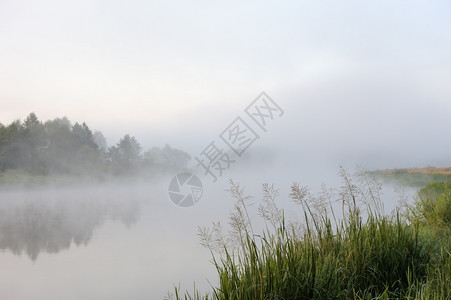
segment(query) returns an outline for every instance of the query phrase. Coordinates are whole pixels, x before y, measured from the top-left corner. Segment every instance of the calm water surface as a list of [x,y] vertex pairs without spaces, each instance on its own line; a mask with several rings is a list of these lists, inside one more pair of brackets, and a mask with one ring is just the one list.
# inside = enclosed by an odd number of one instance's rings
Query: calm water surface
[[[225,179],[213,185],[205,184],[203,199],[195,206],[188,208],[176,207],[169,199],[167,193],[169,178],[162,179],[160,183],[140,183],[40,189],[0,191],[0,299],[78,299],[163,299],[174,285],[180,285],[182,290],[192,290],[194,282],[202,290],[209,290],[209,282],[216,285],[216,273],[211,261],[210,253],[199,244],[198,226],[208,226],[213,221],[220,221],[225,225],[234,202],[226,191],[229,185]],[[279,176],[276,183],[280,188],[280,206],[288,210],[287,216],[291,216],[298,208],[288,205],[291,179],[308,185],[316,182],[316,189],[321,183],[320,177],[314,178],[310,172],[298,177],[290,175]],[[250,203],[257,204],[261,194],[261,182],[268,182],[268,178],[261,174],[244,177],[234,176],[245,186],[247,191],[256,196]],[[396,197],[391,188],[385,188],[383,199],[387,212],[396,206]],[[334,186],[340,186],[334,169],[325,180],[323,171],[321,178],[328,182],[335,179]]]
[[165,193],[166,186],[161,185],[161,190],[155,185],[134,184],[121,186],[107,186],[0,192],[0,299],[162,299],[173,286],[182,283],[181,287],[191,289],[194,280],[200,288],[208,288],[207,278],[214,278],[214,269],[209,260],[209,253],[198,244],[197,227],[202,221],[202,209],[180,209],[170,202]]

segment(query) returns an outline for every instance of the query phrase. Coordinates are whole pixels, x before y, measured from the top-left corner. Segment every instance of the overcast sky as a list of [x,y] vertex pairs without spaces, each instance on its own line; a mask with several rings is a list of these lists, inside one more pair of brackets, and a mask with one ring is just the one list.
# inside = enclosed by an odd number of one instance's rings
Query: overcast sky
[[199,152],[224,129],[262,91],[266,91],[286,112],[262,138],[258,147],[274,148],[278,151],[295,155],[301,153],[305,161],[320,160],[333,164],[346,162],[366,164],[370,167],[436,166],[451,165],[451,1],[153,1],[0,1],[0,122],[6,124],[18,118],[23,119],[32,111],[42,120],[66,116],[72,121],[86,121],[91,128],[101,130],[112,145],[125,133],[135,135],[145,147],[166,144]]

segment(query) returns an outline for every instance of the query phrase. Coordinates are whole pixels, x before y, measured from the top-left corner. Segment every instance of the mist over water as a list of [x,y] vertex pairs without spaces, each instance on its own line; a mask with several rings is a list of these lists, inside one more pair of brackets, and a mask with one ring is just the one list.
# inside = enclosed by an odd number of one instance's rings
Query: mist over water
[[[166,184],[144,183],[140,182],[121,185],[105,185],[84,187],[1,192],[0,197],[0,261],[2,267],[0,296],[5,299],[125,299],[160,299],[180,281],[191,283],[195,279],[202,287],[205,278],[213,275],[207,254],[200,246],[196,237],[196,225],[202,215],[191,211],[181,211],[168,200]],[[21,288],[27,281],[27,289]]]
[[[41,187],[0,191],[0,263],[2,270],[0,277],[0,297],[7,299],[47,299],[51,298],[70,299],[160,299],[176,285],[190,290],[194,281],[199,289],[207,291],[217,280],[209,251],[201,246],[198,235],[198,227],[211,226],[212,222],[220,221],[227,231],[228,218],[235,202],[230,193],[225,190],[230,189],[229,178],[245,188],[245,193],[254,196],[248,202],[255,228],[264,229],[263,224],[256,212],[262,198],[261,183],[272,183],[279,189],[280,195],[275,202],[286,211],[287,219],[299,218],[302,211],[289,200],[291,182],[296,181],[303,185],[309,185],[312,193],[318,192],[323,181],[329,188],[337,188],[341,186],[337,168],[314,170],[302,169],[298,172],[274,162],[266,167],[251,161],[244,161],[215,182],[199,173],[204,188],[202,197],[196,205],[185,208],[176,206],[169,198],[167,191],[172,175],[166,174],[158,178],[141,178],[126,182],[112,184],[106,183],[60,187]],[[383,200],[390,211],[395,205],[395,195],[388,186],[384,191]],[[27,289],[20,288],[27,281]]]
[[[244,194],[253,196],[248,201],[251,218],[257,233],[266,227],[257,212],[262,199],[262,184],[273,184],[280,194],[275,203],[285,211],[286,220],[302,220],[302,210],[289,199],[292,183],[307,187],[312,194],[320,193],[323,183],[328,189],[337,190],[344,185],[339,175],[341,165],[352,173],[358,165],[371,168],[378,167],[380,158],[362,150],[370,145],[356,135],[344,135],[339,138],[334,135],[335,129],[299,127],[304,121],[290,108],[284,115],[270,122],[266,131],[258,131],[259,138],[239,155],[233,156],[233,163],[214,178],[198,163],[213,140],[222,151],[228,146],[220,140],[220,134],[230,123],[218,124],[216,134],[201,134],[181,149],[191,149],[191,160],[186,152],[167,146],[151,149],[141,158],[139,142],[127,134],[96,168],[100,177],[81,177],[78,184],[76,178],[60,183],[32,184],[27,187],[4,185],[0,192],[0,263],[4,271],[0,275],[0,298],[13,299],[160,299],[178,285],[183,290],[191,290],[194,283],[199,290],[207,291],[216,284],[216,273],[209,251],[200,245],[199,227],[211,226],[213,222],[222,222],[226,231],[230,228],[228,219],[236,201],[228,190],[232,181],[244,188]],[[197,175],[202,184],[202,196],[197,204],[189,207],[180,207],[170,200],[168,191],[172,178],[183,171]],[[381,197],[386,213],[391,213],[396,207],[399,197],[387,183]],[[129,164],[127,148],[134,144],[133,164]],[[339,212],[341,207],[335,194],[331,207]],[[394,144],[394,150],[379,153],[393,157],[399,147]],[[64,165],[66,152],[54,151],[60,155],[59,163]],[[243,115],[243,110],[230,114],[230,120]],[[347,140],[355,142],[359,146],[355,149],[347,144]],[[310,121],[314,124],[324,117],[320,115]],[[29,283],[26,289],[20,289],[24,281]],[[281,98],[280,105],[291,105]],[[85,133],[90,133],[89,128],[83,123]],[[368,153],[364,158],[356,153]],[[56,161],[50,155],[47,162]],[[387,162],[384,166],[398,167]],[[415,194],[414,190],[409,188],[408,193]],[[89,167],[91,163],[81,160]],[[80,167],[75,161],[74,168]]]

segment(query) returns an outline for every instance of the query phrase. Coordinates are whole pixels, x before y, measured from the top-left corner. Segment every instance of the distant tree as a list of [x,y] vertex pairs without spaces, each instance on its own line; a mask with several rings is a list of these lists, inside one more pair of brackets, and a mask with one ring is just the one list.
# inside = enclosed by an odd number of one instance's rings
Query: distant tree
[[47,137],[46,156],[46,162],[51,170],[62,173],[91,174],[103,172],[103,158],[94,139],[92,132],[86,123],[76,123],[72,126],[70,121],[66,117],[45,122],[45,128]]
[[21,138],[23,132],[23,128],[22,124],[20,120],[16,120],[2,130],[3,132],[3,143],[4,143],[0,149],[0,169],[3,171],[7,169],[11,169],[20,167],[22,162],[23,162],[24,152],[23,142]]
[[94,138],[92,132],[89,128],[86,123],[82,123],[82,125],[78,124],[80,123],[75,123],[72,129],[72,132],[77,138],[78,136],[80,145],[84,145],[89,146],[94,148],[98,147],[94,140]]
[[7,132],[6,127],[2,124],[0,122],[0,172],[3,172],[5,168],[5,164],[3,160],[3,154],[4,152],[8,141],[7,136]]
[[131,162],[137,162],[140,160],[141,146],[135,137],[131,136],[127,134],[118,142],[117,147],[123,159],[124,159]]
[[94,131],[93,138],[94,141],[100,150],[105,151],[106,151],[107,147],[107,143],[106,139],[103,134],[99,131]]
[[168,145],[166,145],[162,148],[154,147],[146,152],[145,151],[144,157],[145,163],[151,167],[156,168],[160,170],[171,169],[183,169],[187,167],[188,163],[191,159],[191,156],[187,153],[181,150],[172,148]]
[[32,112],[23,121],[17,120],[7,125],[0,124],[0,173],[10,169],[20,169],[30,173],[47,174],[59,174],[63,173],[81,175],[104,175],[110,172],[117,174],[127,174],[136,173],[146,168],[155,170],[178,169],[185,169],[191,157],[185,152],[166,145],[162,148],[155,147],[142,154],[142,147],[135,137],[127,134],[122,137],[117,144],[107,149],[106,139],[100,131],[92,131],[85,122],[72,124],[66,117],[49,120],[44,123],[39,120],[36,114]]
[[35,113],[31,112],[27,117],[24,122],[24,126],[26,129],[35,127],[39,125],[41,125],[41,123],[38,119]]
[[102,157],[101,153],[98,148],[97,144],[95,143],[93,134],[87,124],[83,122],[82,124],[75,123],[72,129],[72,134],[74,149],[74,155],[71,160],[72,168],[75,172],[83,174],[84,173],[90,173],[88,174],[98,173],[101,171]]
[[23,123],[23,129],[21,138],[23,147],[23,155],[21,163],[25,168],[34,173],[45,173],[46,171],[45,163],[41,155],[41,150],[46,144],[45,130],[44,126],[38,119],[35,113],[30,113]]
[[161,149],[161,148],[155,146],[144,153],[144,157],[145,163],[152,167],[157,167],[162,168],[168,165],[169,161],[169,158],[165,155]]
[[127,134],[114,146],[110,147],[108,154],[109,159],[113,167],[113,172],[117,174],[124,173],[128,173],[132,171],[137,171],[141,163],[141,151],[142,147],[136,139],[136,138]]
[[181,150],[172,148],[167,144],[163,147],[162,151],[168,158],[168,163],[170,167],[175,168],[186,168],[188,163],[191,159],[191,156],[187,153]]
[[73,144],[71,137],[72,123],[65,117],[47,121],[44,125],[46,133],[47,143],[45,150],[46,164],[53,172],[64,173],[70,173],[70,162],[71,157],[75,155]]

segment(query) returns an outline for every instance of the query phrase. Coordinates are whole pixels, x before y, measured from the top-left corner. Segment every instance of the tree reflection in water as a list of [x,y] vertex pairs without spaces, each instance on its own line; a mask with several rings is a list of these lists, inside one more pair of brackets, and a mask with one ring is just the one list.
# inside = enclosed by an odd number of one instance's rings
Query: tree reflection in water
[[29,191],[9,191],[0,193],[0,249],[19,255],[26,253],[31,260],[36,260],[41,252],[54,253],[70,248],[72,244],[79,246],[86,246],[91,240],[96,229],[107,220],[118,220],[128,227],[135,223],[138,219],[140,207],[144,199],[132,197],[127,189],[107,188],[66,189]]

